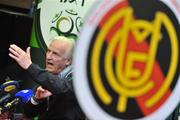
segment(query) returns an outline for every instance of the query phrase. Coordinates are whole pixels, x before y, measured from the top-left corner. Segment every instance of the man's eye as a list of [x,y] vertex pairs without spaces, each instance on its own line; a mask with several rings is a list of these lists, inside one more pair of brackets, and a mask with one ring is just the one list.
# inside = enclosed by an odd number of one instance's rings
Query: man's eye
[[59,53],[54,53],[54,55],[58,56],[62,56],[58,54]]
[[51,50],[47,50],[48,54],[50,51]]

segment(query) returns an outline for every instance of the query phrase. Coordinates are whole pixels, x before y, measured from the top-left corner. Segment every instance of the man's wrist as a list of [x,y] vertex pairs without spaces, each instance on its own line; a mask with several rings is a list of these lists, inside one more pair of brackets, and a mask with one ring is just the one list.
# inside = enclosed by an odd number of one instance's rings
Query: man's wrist
[[30,60],[29,63],[27,63],[24,67],[25,70],[27,70],[32,63]]
[[31,98],[31,102],[33,105],[37,105],[43,101],[39,99],[38,99],[34,96],[32,97]]

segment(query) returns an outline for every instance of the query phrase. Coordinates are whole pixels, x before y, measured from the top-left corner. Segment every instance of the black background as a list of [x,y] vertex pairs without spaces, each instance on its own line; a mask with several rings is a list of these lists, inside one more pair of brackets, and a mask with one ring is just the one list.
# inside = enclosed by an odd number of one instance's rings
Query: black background
[[31,35],[32,28],[33,18],[27,14],[28,10],[22,10],[22,12],[20,13],[16,11],[7,11],[2,8],[5,6],[0,6],[0,84],[4,82],[7,76],[11,78],[11,79],[15,79],[18,80],[23,79],[24,75],[22,71],[15,61],[11,59],[8,55],[9,51],[8,50],[10,44],[15,44],[19,46],[23,49],[25,50],[29,44]]

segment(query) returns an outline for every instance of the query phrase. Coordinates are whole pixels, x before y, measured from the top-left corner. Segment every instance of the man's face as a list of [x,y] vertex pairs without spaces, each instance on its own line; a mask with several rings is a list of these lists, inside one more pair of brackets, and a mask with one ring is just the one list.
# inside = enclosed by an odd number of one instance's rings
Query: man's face
[[68,44],[65,43],[60,41],[53,41],[49,46],[48,50],[46,54],[46,69],[50,72],[54,74],[57,74],[63,70],[66,66],[70,64],[70,60],[65,57],[67,56],[65,56],[68,45]]

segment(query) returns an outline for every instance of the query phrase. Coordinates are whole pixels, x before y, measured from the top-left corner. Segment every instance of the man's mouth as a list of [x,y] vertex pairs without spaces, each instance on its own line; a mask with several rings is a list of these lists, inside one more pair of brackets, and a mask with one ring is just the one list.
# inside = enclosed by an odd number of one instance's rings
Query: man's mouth
[[48,65],[52,66],[55,65],[51,62],[47,62]]

